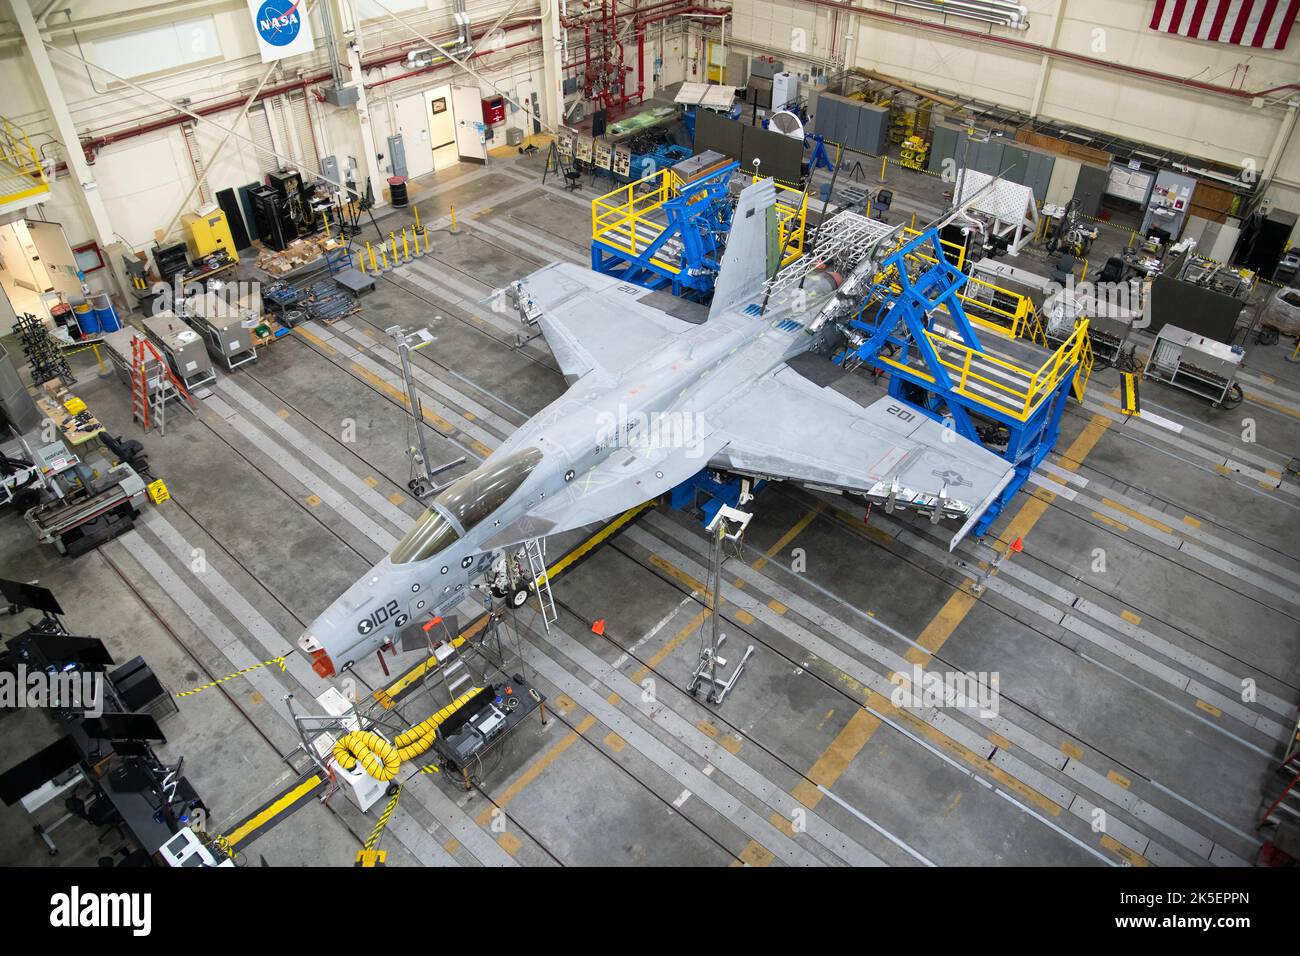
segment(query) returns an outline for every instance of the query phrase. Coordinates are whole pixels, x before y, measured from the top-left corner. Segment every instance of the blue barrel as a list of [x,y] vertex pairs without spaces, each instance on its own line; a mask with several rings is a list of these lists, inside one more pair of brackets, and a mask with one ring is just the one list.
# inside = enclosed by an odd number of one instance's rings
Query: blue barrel
[[76,305],[73,310],[77,325],[84,337],[100,333],[99,317],[88,302]]
[[91,303],[99,329],[103,334],[120,330],[120,324],[108,295],[104,293],[99,293],[91,296]]

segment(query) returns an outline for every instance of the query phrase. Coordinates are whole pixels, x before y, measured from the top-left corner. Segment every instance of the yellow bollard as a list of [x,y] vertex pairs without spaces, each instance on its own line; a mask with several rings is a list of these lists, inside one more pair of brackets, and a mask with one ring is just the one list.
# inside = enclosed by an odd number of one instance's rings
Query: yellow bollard
[[364,275],[366,271],[365,267],[364,254],[358,250],[358,267],[360,272]]
[[396,265],[398,261],[395,234],[390,231],[390,241],[392,253],[392,262]]
[[420,222],[418,208],[418,204],[413,206],[414,219],[414,223],[415,229],[420,229]]
[[372,273],[377,271],[376,257],[374,250],[368,240],[366,243],[366,248],[369,255],[371,269]]
[[411,257],[408,245],[406,228],[403,226],[403,256],[404,260],[409,261]]
[[326,239],[328,240],[332,239],[328,214],[322,214],[322,217]]
[[910,228],[915,232],[916,220],[916,215],[915,211],[912,215]]
[[451,225],[450,232],[453,236],[459,234],[459,230],[454,204],[450,207]]
[[381,248],[382,265],[383,271],[388,271],[390,267],[389,266],[386,247]]
[[881,169],[880,180],[882,183],[886,181],[886,173],[888,158],[887,154],[882,157],[882,165]]
[[428,236],[427,227],[424,227],[422,231],[423,231],[424,244],[425,248],[425,254],[428,254],[429,250],[429,241]]

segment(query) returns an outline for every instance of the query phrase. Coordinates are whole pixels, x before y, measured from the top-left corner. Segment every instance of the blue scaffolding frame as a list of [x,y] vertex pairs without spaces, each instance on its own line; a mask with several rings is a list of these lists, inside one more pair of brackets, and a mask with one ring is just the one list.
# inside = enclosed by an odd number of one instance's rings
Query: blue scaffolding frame
[[[968,279],[946,259],[937,230],[930,229],[885,259],[882,271],[884,279],[873,286],[862,311],[849,324],[867,337],[856,347],[836,355],[836,364],[869,364],[890,374],[888,390],[892,398],[994,451],[1014,466],[1015,474],[996,501],[992,503],[973,529],[978,536],[984,533],[1058,441],[1061,417],[1079,371],[1078,363],[1064,370],[1049,392],[1019,415],[958,387],[927,333],[933,313],[944,309],[960,344],[976,354],[985,352],[958,295]],[[1006,447],[989,439],[989,429],[980,427],[973,415],[992,421],[1007,433]],[[915,256],[934,261],[914,276],[909,274],[907,260]],[[925,372],[908,364],[914,355],[920,355]],[[894,350],[886,362],[881,356],[885,349]]]
[[[676,195],[660,206],[665,222],[659,234],[635,254],[593,237],[591,252],[592,269],[650,289],[671,291],[673,295],[703,298],[711,295],[734,208],[728,196],[728,182],[740,163],[733,162],[692,182],[682,184]],[[681,267],[675,271],[654,260],[657,255],[672,238],[680,241],[682,248]]]

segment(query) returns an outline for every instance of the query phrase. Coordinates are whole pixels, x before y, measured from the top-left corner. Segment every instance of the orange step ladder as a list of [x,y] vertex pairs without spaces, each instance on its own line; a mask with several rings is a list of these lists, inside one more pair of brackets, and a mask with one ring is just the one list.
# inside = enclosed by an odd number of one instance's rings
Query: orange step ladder
[[166,360],[149,340],[137,335],[132,340],[132,402],[133,418],[139,421],[146,432],[156,424],[160,435],[165,434],[165,411],[167,402],[178,398],[191,414],[196,414],[197,402],[175,375]]

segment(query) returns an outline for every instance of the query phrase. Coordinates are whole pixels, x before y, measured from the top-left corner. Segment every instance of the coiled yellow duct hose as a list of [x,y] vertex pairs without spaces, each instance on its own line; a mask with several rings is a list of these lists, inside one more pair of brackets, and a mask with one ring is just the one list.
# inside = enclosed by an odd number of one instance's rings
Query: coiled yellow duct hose
[[338,739],[333,746],[333,757],[345,770],[351,770],[360,762],[364,770],[377,780],[385,782],[394,779],[402,763],[425,753],[433,744],[438,726],[483,689],[473,688],[454,700],[452,704],[440,710],[419,724],[396,736],[391,744],[378,734],[371,731],[353,731]]

